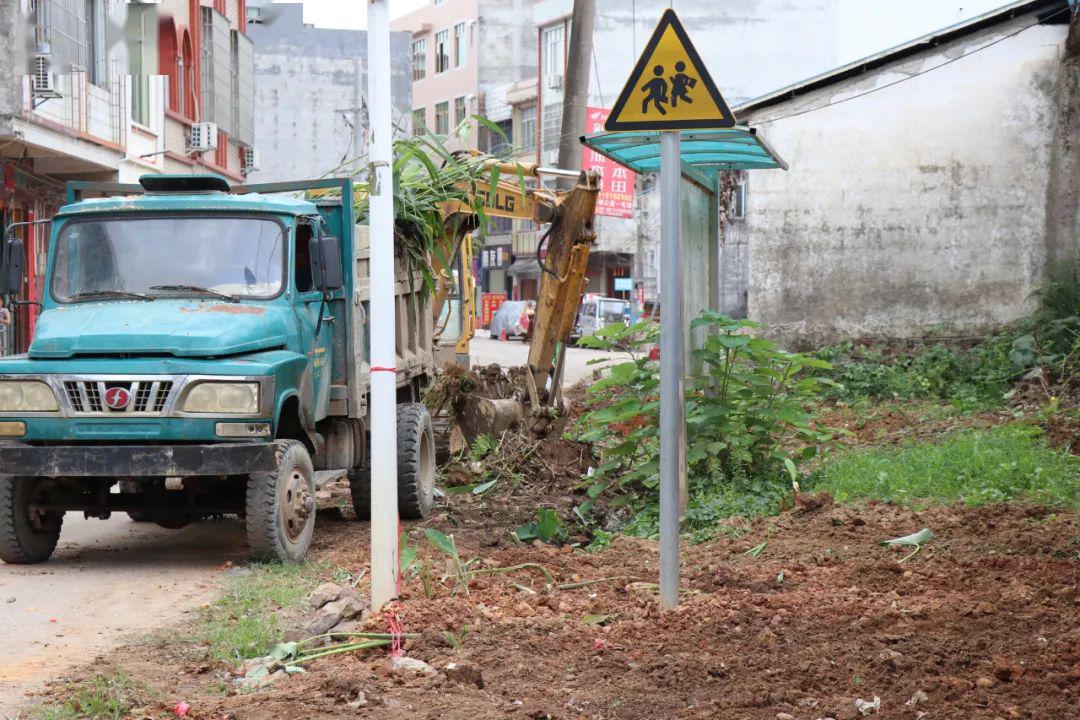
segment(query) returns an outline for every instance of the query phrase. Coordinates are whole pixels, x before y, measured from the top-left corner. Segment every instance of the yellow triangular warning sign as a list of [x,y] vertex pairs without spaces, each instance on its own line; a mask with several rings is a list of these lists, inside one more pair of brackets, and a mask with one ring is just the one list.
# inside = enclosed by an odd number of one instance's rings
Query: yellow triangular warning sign
[[621,93],[605,124],[605,131],[635,130],[669,130],[703,128],[727,128],[735,125],[735,120],[674,11],[668,8],[664,13]]

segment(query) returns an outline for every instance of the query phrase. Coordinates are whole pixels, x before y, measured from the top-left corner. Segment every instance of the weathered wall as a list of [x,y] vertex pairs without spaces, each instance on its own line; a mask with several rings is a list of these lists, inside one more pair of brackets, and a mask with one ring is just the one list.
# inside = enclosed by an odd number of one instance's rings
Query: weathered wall
[[20,37],[20,0],[0,0],[0,67],[6,70],[0,74],[0,137],[10,137],[13,131],[11,117],[19,112],[21,104],[21,94],[20,87],[21,73],[18,69],[27,61]]
[[1046,253],[1048,262],[1080,257],[1080,9],[1073,17],[1066,47],[1066,60],[1062,65],[1055,98],[1057,109],[1054,142],[1055,151],[1051,154],[1050,175],[1047,204]]
[[[797,342],[822,343],[844,337],[876,335],[919,336],[930,326],[943,326],[951,333],[977,332],[1024,316],[1047,257],[1047,208],[1053,155],[1066,151],[1057,139],[1065,25],[1038,26],[1002,40],[1033,21],[1024,16],[935,50],[741,118],[757,126],[790,165],[792,170],[750,173],[748,199],[750,251],[749,313],[777,334]],[[966,58],[866,96],[795,117],[772,120],[892,83],[968,52],[996,38],[1002,41]]]
[[[323,29],[303,26],[300,4],[276,4],[263,6],[264,23],[248,23],[248,32],[255,46],[255,146],[259,149],[261,170],[248,176],[251,181],[265,182],[323,176],[367,151],[365,147],[355,148],[352,124],[357,115],[344,111],[364,105],[367,92],[366,52],[367,40],[365,31]],[[410,33],[396,32],[391,34],[393,119],[407,131],[410,127],[411,92]],[[348,166],[337,173],[348,172]]]

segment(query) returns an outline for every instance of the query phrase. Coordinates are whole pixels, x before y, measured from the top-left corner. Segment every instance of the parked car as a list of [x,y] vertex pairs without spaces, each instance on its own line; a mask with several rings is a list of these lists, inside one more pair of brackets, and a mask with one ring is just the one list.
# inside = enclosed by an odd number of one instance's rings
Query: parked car
[[536,301],[518,301],[513,300],[502,302],[491,321],[489,328],[492,339],[527,338],[535,310]]
[[629,301],[615,298],[588,296],[582,302],[571,338],[575,340],[593,334],[607,325],[614,323],[622,324],[627,322],[630,316],[631,305]]

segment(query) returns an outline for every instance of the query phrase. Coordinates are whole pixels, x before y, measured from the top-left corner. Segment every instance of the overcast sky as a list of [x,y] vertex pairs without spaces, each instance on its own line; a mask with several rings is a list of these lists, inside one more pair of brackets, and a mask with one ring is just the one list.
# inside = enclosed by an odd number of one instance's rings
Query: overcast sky
[[[933,31],[965,20],[1006,4],[1005,0],[858,0],[837,0],[839,9],[840,64],[852,61]],[[366,2],[359,0],[303,0],[305,21],[319,27],[361,29],[366,26]],[[432,0],[390,0],[392,20],[426,4]],[[678,11],[678,0],[674,0],[674,8]],[[816,73],[829,68],[818,68]]]

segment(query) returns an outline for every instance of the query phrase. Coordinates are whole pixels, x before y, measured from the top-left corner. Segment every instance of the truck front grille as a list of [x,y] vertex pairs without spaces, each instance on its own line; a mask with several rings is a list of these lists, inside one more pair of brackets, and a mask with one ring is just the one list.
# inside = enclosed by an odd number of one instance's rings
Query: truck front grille
[[63,383],[68,401],[74,413],[85,414],[113,414],[124,413],[161,414],[165,408],[173,388],[173,382],[169,380],[105,380],[68,380]]

